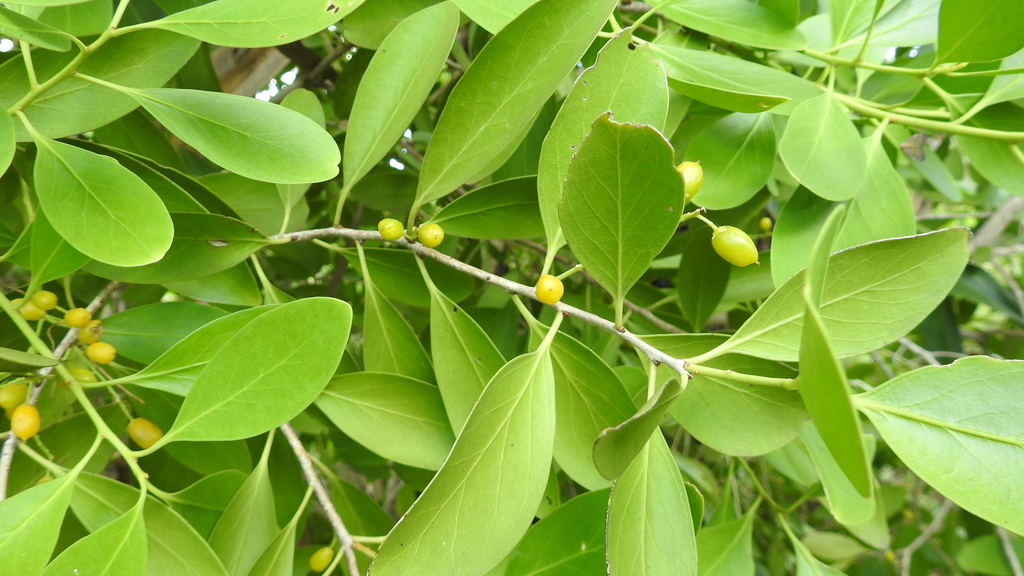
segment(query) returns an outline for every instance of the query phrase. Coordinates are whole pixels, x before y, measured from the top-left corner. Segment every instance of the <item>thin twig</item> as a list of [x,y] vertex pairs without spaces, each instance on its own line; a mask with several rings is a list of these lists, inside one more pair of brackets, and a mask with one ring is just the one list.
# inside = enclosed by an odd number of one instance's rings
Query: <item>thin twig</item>
[[[689,380],[690,375],[686,368],[686,361],[669,355],[648,344],[636,335],[623,328],[616,328],[614,323],[596,315],[558,301],[552,307],[564,315],[577,318],[591,325],[614,334],[632,345],[643,353],[655,364],[664,364]],[[403,237],[392,243],[409,249],[421,256],[431,258],[449,267],[479,279],[496,285],[511,293],[537,300],[534,287],[515,282],[477,268],[452,257],[417,243],[410,242]],[[360,241],[373,240],[380,241],[384,240],[378,231],[358,230],[336,227],[301,231],[272,236],[270,240],[302,241],[326,238],[344,238]]]
[[971,212],[967,213],[944,213],[922,214],[915,217],[916,221],[929,220],[946,220],[953,219],[976,218],[987,218],[992,216],[995,212]]
[[1024,570],[1014,548],[1007,531],[1001,526],[997,526],[996,529],[1001,545],[1003,551],[1010,565],[1013,576],[1024,576]]
[[979,248],[993,245],[1012,222],[1016,220],[1017,213],[1024,208],[1024,198],[1014,196],[1006,200],[975,233],[974,237],[969,240],[968,246],[971,252]]
[[[0,452],[0,502],[6,498],[9,474],[12,462],[19,440],[16,435],[10,434],[6,439]],[[111,282],[94,298],[86,308],[90,312],[95,314],[113,292],[123,285],[119,282]],[[79,329],[71,328],[53,351],[53,357],[59,360],[77,340]],[[52,373],[54,367],[45,367],[36,372],[44,378],[34,385],[26,400],[26,404],[35,405],[46,382],[45,377]]]
[[314,470],[310,456],[298,436],[289,424],[285,423],[279,427],[291,446],[301,466],[305,479],[316,495],[319,502],[324,509],[333,528],[341,544],[341,550],[345,555],[348,563],[350,575],[354,576],[360,573],[353,549],[353,540],[334,506],[325,488]]
[[953,506],[953,502],[945,498],[943,504],[935,515],[932,521],[912,543],[902,550],[901,576],[910,576],[911,561],[913,554],[931,538],[936,533],[942,528],[946,516]]
[[929,364],[935,366],[940,366],[941,364],[930,351],[927,350],[905,337],[898,340],[900,344],[924,360]]
[[874,361],[881,369],[888,379],[891,379],[895,377],[895,374],[882,357],[881,354],[876,351],[872,351],[871,356]]

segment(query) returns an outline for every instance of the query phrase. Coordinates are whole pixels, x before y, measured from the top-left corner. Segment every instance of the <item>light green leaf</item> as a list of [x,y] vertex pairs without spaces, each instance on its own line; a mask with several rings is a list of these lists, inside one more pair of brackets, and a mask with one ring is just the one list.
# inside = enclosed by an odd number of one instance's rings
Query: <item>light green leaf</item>
[[701,331],[709,318],[721,301],[729,281],[733,266],[723,259],[714,250],[711,242],[712,230],[709,226],[692,227],[685,233],[676,280],[679,307],[682,315],[689,323],[693,331]]
[[757,507],[752,507],[742,518],[702,529],[697,535],[698,572],[699,576],[754,576],[755,570],[752,553],[752,530],[753,522],[757,515]]
[[0,372],[19,372],[36,370],[40,368],[57,365],[60,362],[54,358],[7,348],[0,348]]
[[[765,459],[778,471],[801,487],[805,488],[819,481],[819,476],[806,448],[800,441],[795,440],[781,448],[765,455]],[[847,483],[849,482],[835,464],[837,476],[843,478]],[[822,442],[821,447],[823,453],[827,454],[827,449]],[[856,492],[850,484],[850,492],[856,495]],[[861,498],[858,493],[857,498]]]
[[287,525],[281,529],[255,562],[248,576],[291,576],[295,562],[296,530],[298,522],[304,511],[310,493],[307,491],[307,496],[300,507]]
[[168,505],[185,519],[204,539],[208,539],[216,523],[234,495],[244,483],[248,475],[237,470],[224,470],[207,476],[187,487],[173,494],[174,498],[168,501]]
[[595,119],[609,110],[617,121],[651,125],[660,131],[664,129],[668,107],[668,89],[662,64],[651,59],[649,44],[634,45],[629,33],[623,33],[608,41],[599,53],[594,66],[585,70],[577,80],[555,118],[541,148],[538,170],[538,195],[549,251],[556,251],[564,243],[558,219],[558,204],[561,198],[563,185],[571,160],[590,130]]
[[377,50],[388,34],[401,22],[413,14],[432,5],[436,4],[441,0],[377,0],[372,2],[365,2],[344,19],[345,39],[358,47],[373,50]]
[[230,576],[247,576],[263,551],[278,533],[274,497],[268,472],[268,459],[271,443],[268,438],[260,461],[249,476],[231,499],[209,537],[210,546],[222,561]]
[[[303,185],[275,184],[246,178],[230,172],[221,172],[204,175],[198,181],[207,187],[220,199],[238,214],[238,218],[256,228],[261,234],[268,235],[280,233],[283,227],[285,232],[303,229],[309,213],[309,207],[303,196]],[[282,188],[287,194],[294,190],[300,190],[297,198],[288,198],[289,204],[285,205],[281,196]],[[288,222],[282,227],[282,222],[288,215]]]
[[[834,248],[844,248],[878,240],[913,235],[917,229],[910,195],[903,180],[890,161],[882,144],[880,130],[873,135],[864,139],[863,143],[867,164],[861,188],[848,205],[846,218]],[[958,137],[958,141],[963,147],[963,137]]]
[[172,14],[164,18],[136,26],[146,28],[160,28],[190,36],[215,45],[238,47],[255,47],[274,46],[297,41],[314,34],[335,23],[359,6],[363,0],[294,0],[284,4],[272,0],[219,0]]
[[[984,106],[1013,100],[1024,97],[1024,77],[1020,74],[1006,74],[995,77],[977,106]],[[1000,70],[1009,70],[1024,67],[1024,52],[1020,52],[1004,59],[999,66]]]
[[[824,328],[831,335],[834,352],[839,359],[872,351],[908,333],[938,305],[955,283],[967,261],[967,229],[953,228],[915,236],[878,241],[839,252],[830,258],[820,309]],[[763,358],[786,361],[797,360],[804,305],[801,293],[804,273],[797,273],[788,280],[743,324],[729,340],[714,351],[716,356],[727,351],[755,355]]]
[[813,555],[808,549],[793,533],[785,519],[780,519],[780,523],[789,537],[790,541],[794,548],[796,561],[796,572],[797,576],[845,576],[845,574],[820,562]]
[[823,92],[812,83],[787,73],[737,58],[715,53],[651,43],[652,53],[664,62],[673,88],[697,100],[733,111],[754,113],[770,110],[774,113],[789,114],[802,102],[817,97]]
[[170,247],[174,231],[170,216],[159,198],[139,177],[108,157],[100,156],[67,144],[37,137],[37,153],[34,170],[35,188],[41,206],[56,232],[82,254],[106,264],[118,266],[138,266],[158,261]]
[[151,363],[184,338],[205,325],[226,315],[224,311],[211,306],[188,302],[166,302],[131,308],[103,319],[103,340],[115,346],[119,354],[144,364]]
[[995,185],[1015,195],[1024,196],[1024,165],[1012,148],[1015,144],[981,138],[957,135],[957,141],[959,146],[970,161],[973,168],[977,170],[988,180]]
[[9,114],[0,114],[0,174],[4,173],[10,165],[16,151],[15,127],[12,118]]
[[215,163],[230,171],[252,179],[285,184],[298,184],[328,180],[338,175],[340,152],[330,135],[312,120],[295,111],[255,99],[228,94],[179,89],[148,89],[144,90],[122,90],[134,98],[159,121],[177,136]]
[[880,496],[873,493],[868,496],[862,495],[850,480],[830,451],[817,429],[813,424],[807,424],[799,439],[799,444],[810,458],[825,493],[825,500],[832,516],[840,523],[846,525],[860,524],[870,520]]
[[415,332],[398,310],[377,287],[370,275],[364,260],[363,273],[365,286],[364,333],[364,363],[366,371],[397,374],[433,384],[435,379],[430,357],[427,353]]
[[460,10],[483,28],[492,34],[496,34],[537,0],[507,0],[497,3],[484,0],[453,0]]
[[[722,453],[742,457],[757,456],[780,448],[798,436],[808,416],[797,392],[774,387],[752,386],[698,372],[688,383],[679,400],[671,407],[671,414],[697,440]],[[644,340],[673,357],[688,358],[704,353],[727,339],[724,335],[669,335],[647,336]],[[704,362],[708,367],[776,378],[793,378],[796,374],[795,370],[783,364],[749,356],[729,354]],[[676,375],[669,367],[661,366],[658,377],[663,379]]]
[[248,307],[259,306],[262,302],[261,290],[257,287],[255,278],[247,265],[244,262],[225,270],[199,279],[177,282],[166,282],[162,284],[173,292],[201,301]]
[[[281,105],[285,107],[300,113],[317,123],[322,128],[326,128],[326,117],[323,104],[315,93],[310,90],[303,88],[298,88],[288,93],[286,97],[281,101]],[[283,199],[287,204],[288,200]],[[294,199],[290,201],[294,204]]]
[[829,14],[832,36],[832,46],[838,45],[869,26],[873,17],[877,13],[876,6],[881,7],[883,2],[876,0],[832,0],[829,4]]
[[866,167],[866,161],[859,133],[847,116],[845,108],[829,94],[823,94],[801,104],[793,111],[779,145],[779,152],[788,169],[798,181],[819,196],[829,200],[845,200],[854,197],[860,189]]
[[63,52],[71,49],[71,41],[68,35],[62,31],[43,23],[6,8],[0,7],[0,33],[6,37],[43,48]]
[[127,512],[88,535],[76,541],[52,561],[42,573],[42,576],[63,576],[77,573],[101,576],[118,576],[124,574],[141,574],[145,572],[147,563],[147,550],[146,531],[143,519],[143,500],[138,500]]
[[926,367],[906,373],[854,399],[856,406],[868,416],[887,444],[913,472],[962,507],[980,517],[1018,533],[1024,533],[1024,501],[1019,483],[1006,481],[1024,475],[1024,432],[1021,428],[1024,398],[1014,392],[1024,370],[1024,363],[969,356],[944,367]]
[[193,213],[173,213],[170,219],[174,222],[173,243],[160,260],[145,266],[125,267],[92,262],[84,267],[90,273],[113,280],[144,284],[156,284],[202,278],[225,270],[242,262],[254,252],[270,243],[265,236],[257,232],[249,225],[235,219],[215,214]]
[[227,343],[235,334],[259,316],[276,308],[276,306],[263,306],[234,313],[205,325],[183,339],[144,369],[119,381],[156,390],[162,390],[181,396],[187,395],[193,383],[209,362]]
[[79,4],[94,1],[92,0],[18,0],[11,2],[5,2],[5,4],[9,4],[40,7],[55,6],[61,6]]
[[1024,39],[1012,23],[1024,20],[1024,4],[1011,0],[943,0],[939,14],[939,29],[936,62],[980,62],[996,60],[1009,56],[1024,48]]
[[382,158],[388,153],[416,115],[444,67],[459,25],[459,10],[449,1],[420,10],[399,23],[383,42],[371,61],[358,86],[345,139],[343,176],[345,193],[349,190]]
[[597,437],[593,446],[593,458],[596,468],[605,479],[614,480],[626,472],[633,460],[645,447],[673,403],[683,391],[678,378],[672,378],[664,383],[633,416],[617,425],[604,429]]
[[[80,73],[125,86],[140,88],[163,86],[194,54],[200,42],[168,32],[152,30],[135,33],[111,39],[80,65],[77,69]],[[48,138],[59,138],[82,133],[103,126],[135,109],[139,104],[132,98],[78,78],[72,77],[61,81],[27,105],[23,111],[35,129]],[[25,63],[20,55],[4,62],[0,67],[0,107],[9,108],[24,96],[29,88]],[[60,53],[40,51],[31,58],[39,79],[51,78],[60,71],[76,56],[77,52]],[[15,119],[18,141],[26,141],[32,139],[21,121]],[[109,24],[109,15],[104,23]]]
[[513,142],[584,53],[616,4],[616,0],[582,0],[578,2],[564,2],[560,0],[541,0],[528,8],[487,43],[451,93],[439,120],[424,158],[414,211],[421,205],[446,195],[478,173]]
[[824,199],[801,186],[792,195],[783,207],[772,232],[771,269],[772,280],[776,287],[781,287],[787,280],[806,266],[815,240],[835,203]]
[[[834,208],[826,219],[811,248],[805,273],[805,282],[804,297],[806,304],[818,310],[820,306],[823,285],[834,243],[842,224],[845,213],[845,206],[841,205]],[[800,359],[804,358],[802,351]]]
[[609,495],[609,490],[598,490],[585,493],[564,503],[530,529],[510,555],[508,565],[503,576],[554,576],[558,574],[572,574],[587,575],[604,573],[606,566],[604,556],[605,520]]
[[746,45],[779,50],[800,50],[807,47],[807,41],[801,32],[774,13],[762,7],[743,0],[685,0],[667,6],[661,10],[670,19],[688,28]]
[[[959,567],[969,572],[974,573],[998,576],[1013,576],[1013,572],[998,536],[994,534],[988,534],[973,539],[962,546],[956,553],[956,562]],[[1011,543],[1019,562],[1024,560],[1024,541],[1012,538]]]
[[770,116],[763,114],[745,114],[735,113],[716,121],[697,135],[686,149],[685,159],[700,162],[704,173],[704,181],[693,201],[699,205],[712,210],[732,208],[747,202],[764,186],[771,174],[775,162],[776,144],[773,123]]
[[[416,262],[417,256],[410,251],[378,248],[365,248],[364,252],[367,263],[376,285],[389,299],[420,308],[430,307],[431,303],[430,293],[418,269]],[[456,302],[462,301],[475,291],[476,287],[472,278],[431,259],[426,259],[424,263],[433,281],[443,293]],[[342,251],[351,265],[361,271],[362,269],[355,249],[347,249]]]
[[431,221],[442,225],[446,233],[457,237],[479,239],[520,239],[544,236],[544,228],[538,203],[537,176],[524,176],[497,182],[478,188],[446,205]]
[[[250,437],[286,422],[311,404],[324,388],[339,363],[347,341],[351,319],[351,307],[343,301],[327,298],[307,298],[279,306],[260,316],[241,329],[214,355],[193,384],[173,426],[162,439],[161,444],[173,440],[230,440]],[[232,417],[243,410],[247,418]]]
[[622,476],[614,483],[608,509],[607,546],[608,572],[609,576],[658,576],[664,574],[676,574],[682,576],[695,576],[697,572],[697,548],[686,486],[663,437],[660,432],[653,435],[648,443]]
[[16,574],[40,574],[50,558],[59,535],[61,526],[75,485],[76,472],[30,488],[0,502],[0,553],[4,559],[5,570],[9,570]]
[[590,275],[611,293],[616,313],[616,323],[621,326],[623,301],[625,295],[671,238],[677,227],[683,204],[683,178],[674,166],[672,146],[651,126],[616,123],[606,114],[595,120],[592,130],[572,159],[559,208],[559,220],[567,242]]
[[59,29],[71,35],[79,37],[94,36],[100,34],[109,27],[114,11],[112,0],[90,0],[92,1],[72,5],[47,7],[38,17],[39,21]]
[[534,352],[517,357],[507,364],[494,376],[481,396],[444,465],[399,524],[388,535],[369,571],[372,576],[415,573],[422,576],[481,575],[498,563],[516,544],[529,527],[543,495],[550,469],[555,429],[554,386],[548,339]]
[[430,345],[437,381],[451,427],[457,433],[461,431],[473,408],[487,384],[506,362],[487,334],[473,318],[440,291],[431,281],[427,284],[430,294]]
[[[149,495],[145,501],[143,513],[147,546],[147,557],[145,575],[150,576],[175,576],[185,574],[200,576],[227,576],[225,569],[211,548],[187,522],[164,504]],[[139,490],[107,477],[84,473],[78,479],[71,504],[77,518],[89,532],[94,532],[130,511],[139,498]]]
[[316,404],[335,425],[353,439],[383,457],[406,465],[429,470],[436,470],[440,468],[455,441],[440,393],[437,386],[400,375],[369,372],[357,372],[334,377],[317,399]]

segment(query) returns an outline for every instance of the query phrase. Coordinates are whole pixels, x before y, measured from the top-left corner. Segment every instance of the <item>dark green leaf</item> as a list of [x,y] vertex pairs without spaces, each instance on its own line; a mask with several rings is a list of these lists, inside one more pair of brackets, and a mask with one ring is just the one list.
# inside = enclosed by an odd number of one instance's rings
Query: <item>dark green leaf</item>
[[247,475],[237,470],[225,470],[207,476],[193,484],[173,494],[174,498],[169,501],[168,505],[185,519],[204,539],[208,539],[220,516],[234,495],[246,480]]
[[144,364],[151,363],[184,338],[209,322],[225,316],[225,312],[211,306],[185,302],[168,302],[133,308],[103,319],[104,336],[103,340],[115,346],[119,354]]
[[498,182],[476,189],[472,193],[460,197],[443,208],[431,221],[442,225],[446,233],[458,237],[481,239],[519,239],[543,236],[544,230],[537,195],[537,176],[525,176]]
[[608,490],[598,490],[585,493],[572,499],[560,506],[530,529],[510,556],[504,576],[548,576],[576,574],[585,575],[604,573],[606,567],[604,557],[605,520],[609,495]]
[[753,507],[740,519],[705,528],[697,534],[698,574],[702,576],[754,576],[755,570],[752,553],[752,530],[753,522],[757,515],[757,508]]
[[435,381],[431,360],[415,332],[398,310],[377,287],[368,271],[364,261],[363,272],[365,287],[364,330],[364,364],[367,371],[402,375],[417,380],[431,383]]
[[36,370],[40,368],[58,365],[59,361],[53,358],[6,348],[0,348],[0,372],[23,372]]
[[274,495],[268,472],[268,458],[271,443],[267,441],[262,457],[253,471],[230,500],[209,538],[210,546],[220,559],[230,576],[246,576],[266,547],[278,532],[276,517]]
[[689,322],[694,331],[700,331],[715,310],[723,296],[733,267],[714,251],[711,241],[712,229],[704,225],[690,230],[686,233],[676,279],[676,286],[679,299],[679,307],[683,317]]
[[[408,250],[402,250],[367,248],[364,252],[367,264],[378,288],[389,298],[415,307],[428,308],[431,304],[430,293],[415,263],[416,256]],[[424,263],[433,281],[441,291],[455,302],[462,301],[474,291],[475,285],[471,277],[450,268],[431,259],[426,259]],[[351,265],[359,268],[359,261],[355,249],[346,249],[343,253]]]

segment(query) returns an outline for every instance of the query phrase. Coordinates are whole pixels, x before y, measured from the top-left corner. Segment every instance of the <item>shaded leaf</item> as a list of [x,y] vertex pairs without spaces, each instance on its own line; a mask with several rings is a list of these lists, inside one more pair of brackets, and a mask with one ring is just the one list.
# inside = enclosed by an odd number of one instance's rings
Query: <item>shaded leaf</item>
[[642,451],[674,401],[683,392],[677,377],[665,382],[632,417],[616,426],[607,428],[600,433],[594,443],[593,450],[593,459],[598,470],[605,479],[614,480],[623,474],[637,455]]
[[544,230],[538,203],[537,188],[537,176],[524,176],[501,181],[475,189],[472,193],[460,197],[447,205],[429,221],[442,225],[446,233],[458,237],[478,239],[519,239],[543,236]]
[[753,522],[757,515],[757,507],[752,507],[742,518],[702,529],[697,535],[698,572],[699,576],[754,576],[755,570],[752,553],[752,530]]
[[679,309],[694,331],[700,331],[714,312],[725,292],[733,266],[715,252],[711,242],[712,228],[704,226],[691,227],[686,233],[675,283],[679,297]]
[[605,571],[604,546],[606,513],[609,494],[609,490],[597,490],[580,495],[563,504],[531,528],[510,555],[508,564],[503,576],[554,576],[558,574],[599,574]]
[[209,538],[210,546],[222,561],[230,576],[246,576],[268,544],[272,541],[278,531],[276,520],[274,497],[267,466],[271,443],[267,441],[262,457],[257,465],[229,502]]
[[7,348],[0,348],[0,372],[22,372],[33,371],[45,367],[58,365],[59,361],[54,358]]

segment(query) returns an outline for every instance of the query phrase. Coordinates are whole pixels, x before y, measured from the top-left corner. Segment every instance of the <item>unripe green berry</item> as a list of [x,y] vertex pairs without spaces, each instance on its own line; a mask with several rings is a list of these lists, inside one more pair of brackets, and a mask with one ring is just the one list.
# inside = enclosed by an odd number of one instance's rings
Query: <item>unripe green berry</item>
[[318,572],[322,572],[329,566],[332,561],[334,556],[334,551],[332,547],[327,546],[319,549],[310,557],[309,564],[310,571]]
[[758,262],[758,254],[757,249],[751,238],[744,231],[732,226],[720,226],[713,231],[712,244],[715,251],[725,260],[737,267],[744,267]]
[[771,218],[766,216],[761,218],[759,222],[759,226],[762,231],[766,233],[772,230],[773,222]]
[[395,219],[389,218],[380,221],[378,225],[378,230],[385,241],[395,241],[402,237],[405,233],[405,229],[401,222]]
[[685,161],[677,166],[677,170],[682,174],[684,181],[684,196],[686,201],[690,201],[695,196],[702,186],[703,180],[703,170],[701,166],[698,162]]
[[439,245],[444,240],[444,232],[440,225],[433,223],[428,223],[419,227],[418,232],[418,239],[420,243],[429,248],[433,248]]

